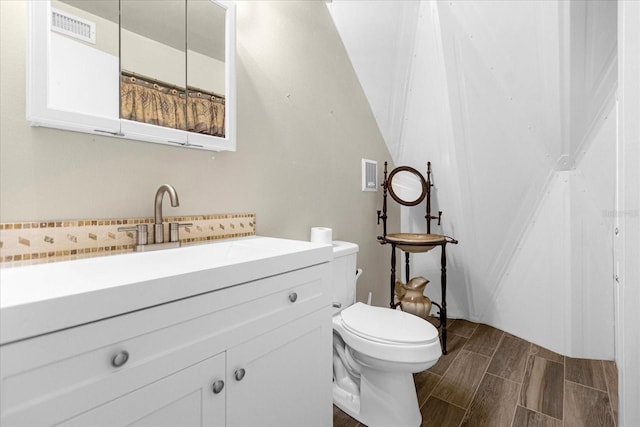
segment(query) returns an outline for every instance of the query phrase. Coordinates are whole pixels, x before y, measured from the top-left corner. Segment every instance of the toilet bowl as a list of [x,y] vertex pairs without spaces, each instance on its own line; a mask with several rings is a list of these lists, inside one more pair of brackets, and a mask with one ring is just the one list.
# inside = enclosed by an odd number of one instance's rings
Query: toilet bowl
[[355,303],[356,261],[358,246],[348,242],[334,242],[333,279],[334,297],[333,336],[333,359],[334,371],[333,392],[334,404],[352,417],[369,427],[386,426],[419,426],[422,421],[412,374],[427,369],[436,363],[442,353],[437,329],[424,319],[398,310]]

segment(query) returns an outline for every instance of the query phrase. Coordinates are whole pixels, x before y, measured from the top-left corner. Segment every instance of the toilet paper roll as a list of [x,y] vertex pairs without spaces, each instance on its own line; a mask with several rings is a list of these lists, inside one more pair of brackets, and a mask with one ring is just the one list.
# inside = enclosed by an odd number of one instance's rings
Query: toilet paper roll
[[310,241],[316,243],[332,244],[332,229],[325,227],[312,227],[310,234]]

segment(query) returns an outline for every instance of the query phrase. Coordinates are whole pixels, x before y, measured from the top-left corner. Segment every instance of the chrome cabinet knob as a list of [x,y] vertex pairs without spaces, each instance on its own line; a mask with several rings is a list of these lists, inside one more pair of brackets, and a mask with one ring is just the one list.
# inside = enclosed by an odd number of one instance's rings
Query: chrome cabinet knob
[[293,303],[297,301],[298,296],[296,292],[293,292],[289,294],[289,301]]
[[239,369],[237,369],[234,374],[235,378],[237,381],[241,381],[244,377],[246,373],[245,369],[241,368]]
[[129,354],[127,351],[123,350],[118,353],[112,358],[111,363],[113,367],[118,368],[123,366],[129,359]]
[[213,384],[212,389],[214,394],[218,394],[223,390],[225,383],[224,385],[224,381],[220,380],[213,382]]

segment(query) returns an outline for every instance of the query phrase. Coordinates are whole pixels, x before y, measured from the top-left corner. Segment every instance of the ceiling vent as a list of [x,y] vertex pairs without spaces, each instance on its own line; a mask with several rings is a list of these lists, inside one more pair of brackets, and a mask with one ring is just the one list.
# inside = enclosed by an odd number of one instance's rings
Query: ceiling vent
[[96,43],[96,23],[88,20],[72,15],[67,12],[56,9],[51,9],[51,28],[52,30],[80,40],[94,44]]

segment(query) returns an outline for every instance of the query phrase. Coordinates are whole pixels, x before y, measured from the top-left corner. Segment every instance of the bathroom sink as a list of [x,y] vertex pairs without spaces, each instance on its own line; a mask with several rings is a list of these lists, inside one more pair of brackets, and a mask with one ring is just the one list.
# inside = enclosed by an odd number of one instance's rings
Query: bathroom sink
[[392,243],[396,243],[397,247],[406,252],[419,253],[428,251],[439,245],[440,245],[446,242],[446,237],[442,235],[421,233],[394,233],[386,235],[385,240]]
[[308,242],[257,236],[149,252],[136,252],[76,260],[0,269],[0,344],[35,336],[167,303],[308,267],[329,262],[332,258],[332,246]]

